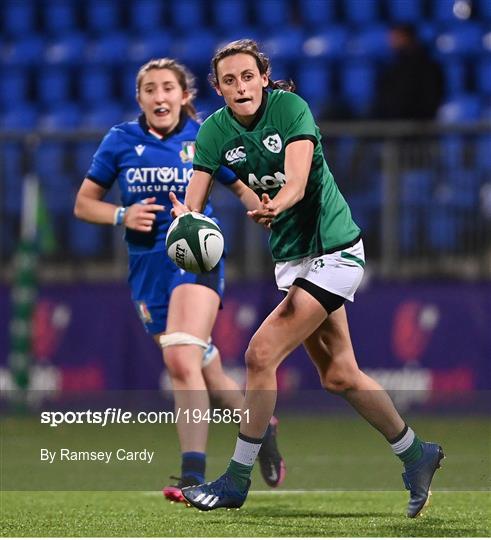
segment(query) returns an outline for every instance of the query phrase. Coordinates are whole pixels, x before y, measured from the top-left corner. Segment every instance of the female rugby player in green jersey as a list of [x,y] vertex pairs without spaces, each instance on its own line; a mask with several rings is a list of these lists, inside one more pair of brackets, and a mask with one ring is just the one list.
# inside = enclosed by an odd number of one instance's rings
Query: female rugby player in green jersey
[[[212,397],[227,409],[241,409],[244,398],[236,382],[224,372],[218,350],[209,340],[223,293],[224,260],[210,273],[197,275],[179,270],[167,255],[164,241],[172,218],[163,208],[169,205],[169,192],[185,193],[183,187],[193,172],[190,155],[199,126],[193,101],[195,96],[194,78],[185,67],[171,58],[152,59],[141,67],[136,78],[136,98],[142,112],[137,121],[125,122],[112,128],[101,143],[77,195],[75,210],[76,217],[93,223],[123,225],[129,254],[129,283],[133,300],[147,331],[161,348],[172,384],[176,410],[198,413],[200,421],[191,421],[183,414],[177,416],[177,429],[181,450],[181,475],[176,485],[165,486],[162,493],[172,501],[183,502],[181,487],[204,482],[208,425],[204,417]],[[261,471],[267,484],[275,488],[283,480],[285,468],[276,444],[276,419],[272,419],[267,440],[260,455]],[[102,200],[115,181],[119,185],[123,206],[119,207]],[[232,190],[240,183],[232,172],[222,169],[217,175],[218,180],[229,185]],[[205,214],[212,216],[212,207],[206,203]],[[146,174],[149,170],[156,173],[147,179]]]
[[444,453],[438,444],[422,442],[400,417],[387,393],[358,367],[351,343],[344,301],[351,300],[362,278],[365,261],[360,233],[324,159],[319,130],[305,101],[271,81],[269,60],[259,50],[254,40],[240,40],[229,44],[218,50],[212,60],[210,80],[227,105],[213,114],[201,126],[197,137],[193,176],[188,187],[184,205],[171,196],[174,216],[190,210],[201,210],[206,200],[213,175],[222,164],[233,170],[242,181],[242,193],[252,190],[257,194],[253,208],[248,207],[248,215],[257,222],[271,227],[270,246],[276,266],[276,283],[287,295],[265,320],[252,338],[245,356],[247,375],[245,409],[249,409],[249,418],[242,421],[234,455],[225,474],[214,482],[184,489],[182,494],[193,505],[204,511],[224,507],[240,507],[245,501],[250,484],[250,474],[276,403],[276,370],[287,355],[302,343],[316,368],[323,388],[342,396],[374,427],[385,437],[405,465],[404,480],[410,495],[407,516],[416,517],[428,500],[430,483]]

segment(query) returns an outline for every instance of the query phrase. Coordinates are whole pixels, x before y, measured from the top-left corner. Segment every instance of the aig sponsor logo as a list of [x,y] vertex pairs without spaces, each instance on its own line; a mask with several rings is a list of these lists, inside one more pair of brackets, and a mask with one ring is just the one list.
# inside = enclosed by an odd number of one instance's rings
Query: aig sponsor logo
[[129,185],[138,184],[157,184],[155,183],[166,184],[172,183],[179,184],[188,184],[194,170],[191,168],[165,167],[143,167],[139,168],[129,168],[126,172],[126,180]]
[[244,146],[239,146],[230,150],[229,150],[225,153],[225,157],[227,161],[229,164],[233,164],[242,161],[246,159],[246,154]]

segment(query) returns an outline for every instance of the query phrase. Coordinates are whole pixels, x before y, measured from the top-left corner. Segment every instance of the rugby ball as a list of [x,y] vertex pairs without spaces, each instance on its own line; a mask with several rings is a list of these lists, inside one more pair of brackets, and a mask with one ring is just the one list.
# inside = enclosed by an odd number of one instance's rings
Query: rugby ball
[[224,245],[224,239],[221,231],[217,224],[210,218],[197,212],[188,212],[177,217],[170,226],[166,238],[167,254],[177,266],[186,271],[194,273],[202,273],[212,270],[218,263],[223,253]]

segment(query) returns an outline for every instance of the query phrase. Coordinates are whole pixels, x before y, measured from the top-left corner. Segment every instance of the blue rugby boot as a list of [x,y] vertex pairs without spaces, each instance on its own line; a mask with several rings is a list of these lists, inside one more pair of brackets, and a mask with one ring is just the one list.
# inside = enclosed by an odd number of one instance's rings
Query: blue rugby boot
[[409,464],[405,465],[405,471],[402,476],[406,489],[410,491],[410,496],[407,511],[407,517],[414,518],[418,516],[429,501],[431,494],[430,487],[435,472],[440,466],[440,462],[445,456],[440,445],[434,443],[422,442],[422,456],[416,461]]
[[201,510],[206,511],[213,510],[219,508],[240,508],[246,500],[251,481],[248,479],[247,487],[242,491],[238,490],[233,480],[229,474],[225,473],[215,481],[206,483],[200,485],[182,488],[182,494],[186,500],[193,506]]

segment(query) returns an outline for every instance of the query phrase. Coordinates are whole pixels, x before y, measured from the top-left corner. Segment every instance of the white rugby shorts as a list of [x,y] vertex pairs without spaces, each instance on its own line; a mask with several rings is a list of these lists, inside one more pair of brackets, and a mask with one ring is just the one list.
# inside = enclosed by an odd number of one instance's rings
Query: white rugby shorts
[[287,292],[297,278],[302,278],[327,291],[342,297],[350,301],[354,301],[354,295],[363,277],[365,261],[363,242],[361,238],[354,246],[331,253],[318,256],[310,256],[297,260],[280,262],[276,264],[275,271],[276,282],[279,289]]

